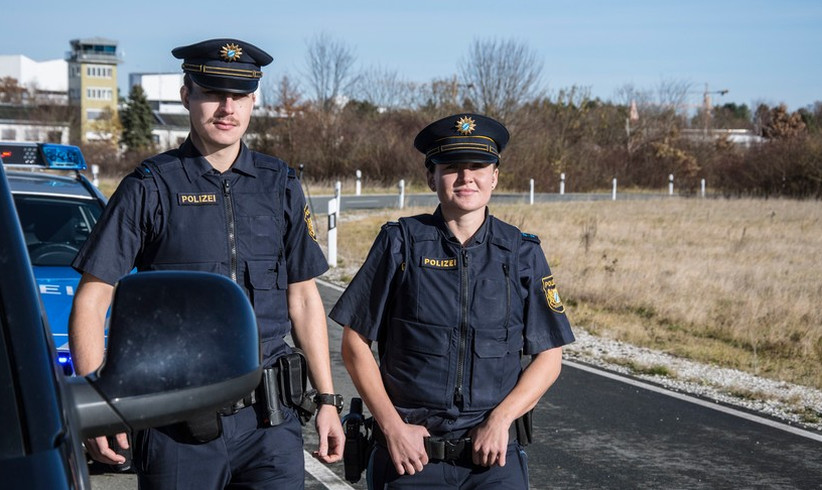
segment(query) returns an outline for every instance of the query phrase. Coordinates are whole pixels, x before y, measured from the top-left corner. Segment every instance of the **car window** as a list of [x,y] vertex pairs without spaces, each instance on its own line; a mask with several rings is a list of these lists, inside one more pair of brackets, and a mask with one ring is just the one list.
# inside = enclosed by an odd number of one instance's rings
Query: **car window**
[[21,223],[32,264],[38,266],[69,266],[85,240],[86,240],[102,212],[102,206],[96,201],[53,196],[18,195],[13,196]]

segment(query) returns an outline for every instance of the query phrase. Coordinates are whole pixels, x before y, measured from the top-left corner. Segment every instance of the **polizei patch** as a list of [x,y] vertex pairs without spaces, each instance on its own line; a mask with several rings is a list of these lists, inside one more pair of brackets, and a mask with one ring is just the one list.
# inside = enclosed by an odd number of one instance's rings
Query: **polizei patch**
[[553,276],[549,276],[542,278],[542,288],[549,307],[552,311],[559,313],[564,313],[565,309],[559,296]]
[[420,261],[420,265],[424,267],[436,269],[457,269],[457,262],[456,258],[437,258],[421,257]]
[[216,193],[178,193],[178,204],[183,206],[214,205],[218,203]]

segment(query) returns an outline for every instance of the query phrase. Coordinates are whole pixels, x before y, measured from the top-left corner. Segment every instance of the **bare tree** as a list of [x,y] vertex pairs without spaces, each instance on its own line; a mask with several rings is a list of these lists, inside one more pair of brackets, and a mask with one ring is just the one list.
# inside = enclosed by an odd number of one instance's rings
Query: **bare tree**
[[459,69],[467,92],[474,105],[483,113],[505,120],[525,103],[539,96],[539,86],[543,63],[527,45],[511,40],[475,40],[471,46],[467,57],[460,62]]
[[415,86],[410,82],[401,79],[396,71],[380,67],[371,67],[360,74],[355,85],[354,93],[357,98],[370,103],[379,108],[386,109],[395,109],[409,107],[413,104],[413,95]]
[[307,43],[306,74],[307,81],[314,93],[316,103],[326,112],[330,111],[338,101],[339,97],[345,94],[357,80],[353,67],[356,59],[351,48],[323,32],[317,35]]

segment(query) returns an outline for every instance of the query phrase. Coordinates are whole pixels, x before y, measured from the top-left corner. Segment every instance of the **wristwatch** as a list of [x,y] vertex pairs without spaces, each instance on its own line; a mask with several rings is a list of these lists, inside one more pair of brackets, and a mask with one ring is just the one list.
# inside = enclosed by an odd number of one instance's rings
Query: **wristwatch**
[[333,405],[336,409],[338,413],[341,413],[344,405],[344,399],[342,395],[338,394],[319,393],[315,397],[314,401],[318,407],[322,405]]

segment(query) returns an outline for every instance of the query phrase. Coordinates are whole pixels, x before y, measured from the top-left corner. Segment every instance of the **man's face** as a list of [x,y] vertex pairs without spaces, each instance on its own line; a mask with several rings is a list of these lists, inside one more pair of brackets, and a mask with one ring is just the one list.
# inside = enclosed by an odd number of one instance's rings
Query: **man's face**
[[200,86],[196,84],[191,84],[191,90],[184,86],[181,90],[181,97],[184,105],[189,111],[191,126],[192,138],[199,140],[205,152],[209,153],[238,144],[248,127],[255,100],[255,94],[237,94],[212,90]]

